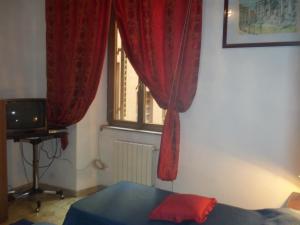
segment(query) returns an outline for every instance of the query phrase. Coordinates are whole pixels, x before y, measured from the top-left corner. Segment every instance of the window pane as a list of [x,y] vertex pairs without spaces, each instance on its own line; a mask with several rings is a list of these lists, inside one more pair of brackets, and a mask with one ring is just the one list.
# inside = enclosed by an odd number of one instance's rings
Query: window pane
[[138,117],[137,115],[138,109],[137,104],[138,88],[138,84],[139,80],[137,75],[134,70],[126,56],[124,51],[122,48],[121,40],[119,32],[117,32],[117,40],[116,47],[117,45],[116,53],[115,76],[115,80],[114,84],[115,89],[114,100],[114,120],[120,120],[136,122]]
[[155,124],[162,125],[164,121],[166,111],[160,108],[159,106],[153,98],[148,88],[146,86],[144,93],[144,119],[146,124]]

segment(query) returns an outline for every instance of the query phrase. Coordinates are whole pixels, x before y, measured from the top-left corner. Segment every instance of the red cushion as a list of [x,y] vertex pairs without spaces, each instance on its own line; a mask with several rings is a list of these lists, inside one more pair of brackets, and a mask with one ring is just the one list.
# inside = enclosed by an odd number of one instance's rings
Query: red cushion
[[209,214],[213,209],[217,202],[215,198],[209,198],[195,195],[187,194],[171,194],[156,208],[151,212],[149,218],[153,220],[164,220],[179,223],[183,221],[189,220],[193,220],[199,223],[203,223],[207,218]]

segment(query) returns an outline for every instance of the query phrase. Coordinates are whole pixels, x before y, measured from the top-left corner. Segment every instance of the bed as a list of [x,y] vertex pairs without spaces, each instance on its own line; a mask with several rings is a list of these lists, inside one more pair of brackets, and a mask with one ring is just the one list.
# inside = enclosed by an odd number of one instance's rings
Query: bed
[[[167,197],[171,192],[166,191],[151,187],[125,182],[121,182],[105,189],[93,195],[78,201],[71,206],[67,214],[63,225],[174,225],[174,223],[159,221],[150,221],[148,218],[149,213]],[[285,208],[277,209],[248,210],[223,204],[217,204],[203,225],[300,225],[300,213],[294,210]],[[182,222],[181,225],[198,225],[194,221]]]

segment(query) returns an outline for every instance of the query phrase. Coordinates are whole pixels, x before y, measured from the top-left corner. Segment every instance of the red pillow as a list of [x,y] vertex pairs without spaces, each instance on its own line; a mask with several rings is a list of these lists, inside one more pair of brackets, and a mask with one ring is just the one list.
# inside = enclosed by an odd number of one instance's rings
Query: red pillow
[[156,208],[151,212],[149,218],[152,220],[164,220],[179,223],[183,221],[189,220],[193,220],[199,223],[203,223],[207,218],[209,214],[213,209],[217,202],[215,198],[209,198],[195,195],[187,194],[171,194]]

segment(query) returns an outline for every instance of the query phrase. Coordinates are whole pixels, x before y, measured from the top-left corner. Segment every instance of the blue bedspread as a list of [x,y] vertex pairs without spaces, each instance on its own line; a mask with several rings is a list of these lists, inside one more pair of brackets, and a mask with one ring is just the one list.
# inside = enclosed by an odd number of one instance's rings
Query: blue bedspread
[[[65,218],[64,225],[174,225],[174,223],[158,221],[149,221],[148,215],[170,192],[127,182],[121,182],[91,196],[74,203],[70,208]],[[215,208],[203,225],[300,225],[300,218],[299,214],[288,209],[275,209],[253,210],[247,210],[222,204],[217,204]],[[180,225],[198,225],[194,222],[185,222]]]

